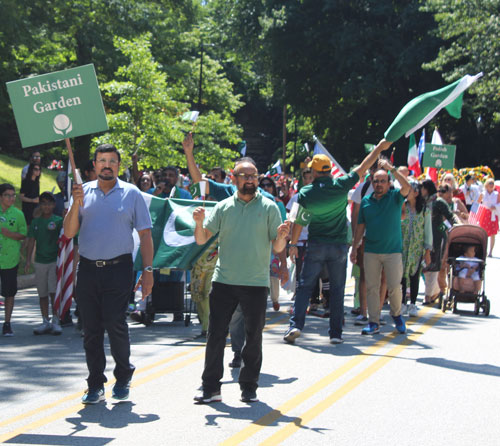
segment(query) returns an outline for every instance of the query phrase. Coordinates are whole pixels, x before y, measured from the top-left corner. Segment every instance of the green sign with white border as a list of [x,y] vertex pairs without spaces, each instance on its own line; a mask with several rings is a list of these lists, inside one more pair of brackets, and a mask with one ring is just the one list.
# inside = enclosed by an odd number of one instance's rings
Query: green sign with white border
[[93,63],[83,66],[9,82],[6,85],[12,105],[21,141],[22,147],[27,147],[60,140],[108,130],[108,126],[101,96]]
[[450,170],[454,168],[454,163],[456,151],[456,145],[440,145],[429,143],[425,143],[425,150],[423,158],[422,166],[425,167],[441,168],[445,169]]

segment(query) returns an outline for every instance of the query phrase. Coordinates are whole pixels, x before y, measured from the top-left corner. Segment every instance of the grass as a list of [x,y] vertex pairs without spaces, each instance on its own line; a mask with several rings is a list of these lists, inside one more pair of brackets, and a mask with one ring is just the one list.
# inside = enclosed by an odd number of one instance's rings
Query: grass
[[[16,200],[14,206],[21,209],[21,203],[19,195],[21,184],[21,176],[22,168],[28,163],[24,160],[16,159],[16,158],[4,155],[0,155],[0,184],[5,183],[10,183],[15,187],[16,193]],[[40,193],[47,191],[56,193],[60,190],[57,185],[56,178],[58,172],[47,169],[42,166],[42,175],[40,179]],[[25,258],[25,250],[21,255],[21,261],[19,266],[18,273],[20,275],[24,274]],[[34,271],[32,266],[28,273],[34,272]]]
[[[22,169],[27,163],[27,161],[18,159],[4,155],[0,155],[0,184],[5,183],[10,183],[16,188],[16,200],[14,205],[21,210],[21,202],[19,197],[19,193],[21,185],[21,175]],[[40,180],[40,193],[47,191],[56,193],[60,190],[57,185],[56,178],[58,172],[47,169],[42,166],[42,174]]]

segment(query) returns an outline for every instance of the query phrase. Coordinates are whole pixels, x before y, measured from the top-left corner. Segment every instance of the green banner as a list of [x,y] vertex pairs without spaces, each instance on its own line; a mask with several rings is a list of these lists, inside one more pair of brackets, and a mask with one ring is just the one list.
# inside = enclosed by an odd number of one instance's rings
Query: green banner
[[59,140],[109,130],[93,63],[75,68],[46,74],[6,83],[21,141],[23,148]]
[[422,167],[426,167],[441,168],[445,169],[450,170],[454,168],[454,163],[456,151],[456,146],[452,145],[440,145],[429,143],[425,143],[425,150],[422,163]]

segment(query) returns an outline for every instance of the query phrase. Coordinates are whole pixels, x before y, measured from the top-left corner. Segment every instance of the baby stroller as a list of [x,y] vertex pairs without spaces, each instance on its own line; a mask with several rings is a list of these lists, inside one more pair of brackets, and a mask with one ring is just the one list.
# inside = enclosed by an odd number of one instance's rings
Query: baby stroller
[[[451,308],[455,314],[457,307],[457,303],[474,303],[474,314],[478,315],[481,309],[486,317],[490,312],[490,303],[485,294],[485,273],[487,246],[488,237],[486,231],[479,226],[473,225],[461,225],[452,227],[448,234],[447,251],[447,263],[449,264],[448,279],[449,286],[446,297],[442,301],[441,307],[443,312]],[[474,292],[473,279],[469,277],[463,281],[463,289],[460,291],[459,282],[459,272],[464,260],[472,260],[463,257],[464,248],[473,244],[476,248],[476,258],[480,260],[472,261],[477,264],[477,271],[482,282],[479,292]]]

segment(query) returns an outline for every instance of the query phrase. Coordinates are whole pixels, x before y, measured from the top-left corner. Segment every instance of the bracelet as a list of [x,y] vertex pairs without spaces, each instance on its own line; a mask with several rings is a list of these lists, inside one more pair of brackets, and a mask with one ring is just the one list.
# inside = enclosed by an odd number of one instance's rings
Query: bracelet
[[287,246],[292,247],[296,247],[297,249],[298,245],[296,244],[290,244]]

